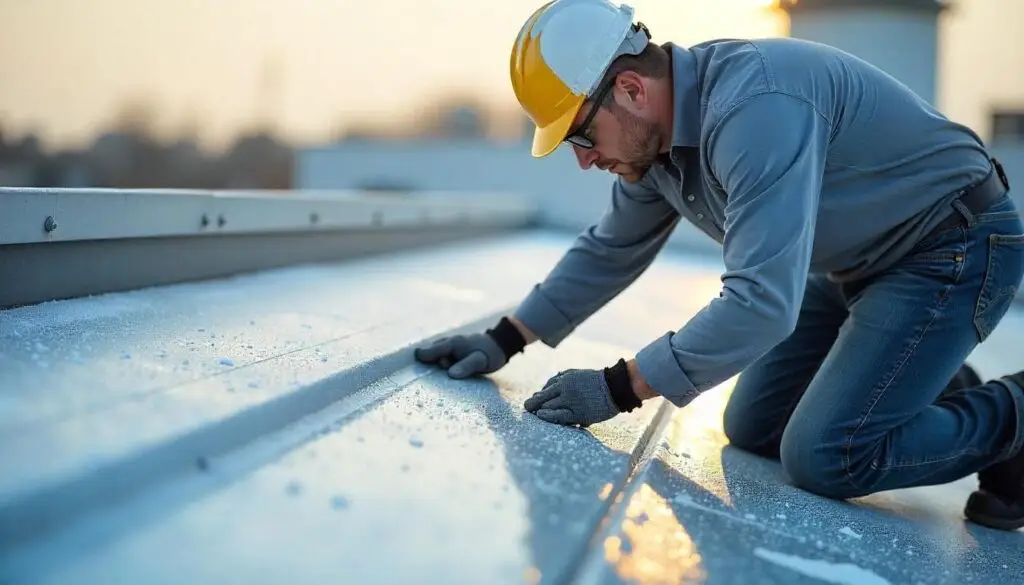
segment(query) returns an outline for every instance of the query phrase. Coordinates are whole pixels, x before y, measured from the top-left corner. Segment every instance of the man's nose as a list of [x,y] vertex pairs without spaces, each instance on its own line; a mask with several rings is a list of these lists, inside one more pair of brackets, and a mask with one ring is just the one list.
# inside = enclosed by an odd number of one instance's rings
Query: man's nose
[[586,149],[574,144],[572,146],[579,165],[582,170],[586,170],[593,166],[599,157],[598,153],[593,149]]

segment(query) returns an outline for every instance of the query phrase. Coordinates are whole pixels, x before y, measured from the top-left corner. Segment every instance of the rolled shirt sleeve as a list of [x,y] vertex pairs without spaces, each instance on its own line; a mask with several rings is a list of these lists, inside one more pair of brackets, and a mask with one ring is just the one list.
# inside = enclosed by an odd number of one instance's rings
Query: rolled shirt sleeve
[[677,406],[684,406],[701,393],[736,375],[794,331],[808,275],[816,219],[831,128],[829,122],[811,104],[798,97],[780,93],[765,93],[748,99],[730,109],[711,133],[707,148],[710,170],[727,195],[723,257],[725,267],[722,292],[676,332],[670,331],[641,350],[636,357],[638,368],[651,388]]
[[619,294],[648,268],[665,243],[679,220],[679,214],[664,198],[646,183],[647,178],[632,184],[619,178],[613,184],[610,204],[597,222],[582,232],[544,280],[533,288],[513,314],[546,344],[554,348],[586,319]]

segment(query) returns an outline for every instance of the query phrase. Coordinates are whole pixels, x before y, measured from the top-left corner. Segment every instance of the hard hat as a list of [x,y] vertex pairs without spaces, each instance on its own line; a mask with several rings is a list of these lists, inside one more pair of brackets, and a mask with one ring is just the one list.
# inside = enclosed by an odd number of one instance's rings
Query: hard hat
[[650,37],[645,26],[633,24],[633,8],[628,5],[618,5],[606,0],[552,0],[534,12],[521,27],[511,52],[510,71],[512,86],[518,101],[536,127],[531,150],[534,157],[543,157],[553,152],[565,138],[585,99],[594,92],[608,67],[620,55],[641,53],[646,47]]

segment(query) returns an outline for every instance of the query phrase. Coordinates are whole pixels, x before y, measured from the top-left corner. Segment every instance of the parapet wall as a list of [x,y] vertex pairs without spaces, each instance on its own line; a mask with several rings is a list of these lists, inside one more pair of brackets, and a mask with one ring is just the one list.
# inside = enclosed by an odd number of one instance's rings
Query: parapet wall
[[351,191],[308,191],[264,192],[229,191],[0,188],[0,308],[74,297],[209,278],[295,264],[330,261],[374,253],[408,249],[532,225],[536,212],[532,204],[510,196],[432,193],[428,195],[376,195]]

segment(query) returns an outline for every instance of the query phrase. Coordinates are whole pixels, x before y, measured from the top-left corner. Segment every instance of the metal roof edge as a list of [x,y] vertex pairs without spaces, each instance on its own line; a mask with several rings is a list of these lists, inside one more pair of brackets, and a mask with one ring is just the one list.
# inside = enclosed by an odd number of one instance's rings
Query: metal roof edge
[[533,226],[537,219],[537,208],[511,196],[461,196],[438,194],[410,196],[291,192],[275,197],[266,194],[100,190],[0,189],[0,309],[48,301],[212,278],[297,264],[335,261],[371,254],[409,249]]
[[400,194],[371,194],[353,191],[292,191],[270,192],[167,190],[63,189],[16,189],[0,187],[0,245],[150,237],[169,237],[278,232],[305,232],[344,229],[419,227],[428,225],[465,224],[481,225],[505,221],[509,218],[527,218],[537,213],[536,207],[513,194],[499,193],[464,194],[446,193]]

